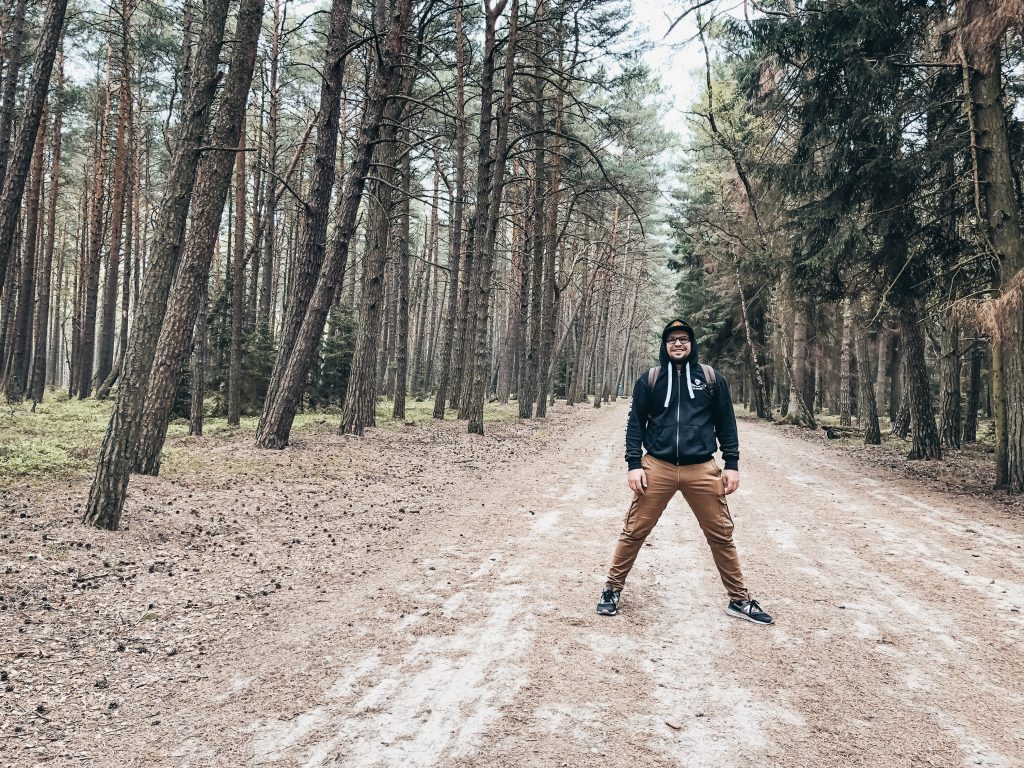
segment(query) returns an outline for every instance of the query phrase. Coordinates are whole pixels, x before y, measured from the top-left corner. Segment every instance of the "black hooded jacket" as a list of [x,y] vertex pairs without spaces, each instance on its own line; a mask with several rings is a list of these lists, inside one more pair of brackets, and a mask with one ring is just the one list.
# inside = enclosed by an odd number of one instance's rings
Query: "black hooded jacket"
[[[660,351],[661,366],[653,390],[649,387],[647,371],[638,379],[633,387],[632,403],[627,421],[625,457],[630,470],[642,468],[643,449],[656,458],[679,465],[697,464],[710,460],[717,448],[716,441],[721,447],[726,469],[738,469],[739,447],[736,422],[728,384],[720,372],[716,371],[716,382],[713,393],[707,382],[699,360],[696,341],[692,328],[682,320],[673,320],[663,330]],[[670,332],[684,330],[691,336],[690,355],[680,363],[681,369],[674,370],[667,351],[665,340]]]

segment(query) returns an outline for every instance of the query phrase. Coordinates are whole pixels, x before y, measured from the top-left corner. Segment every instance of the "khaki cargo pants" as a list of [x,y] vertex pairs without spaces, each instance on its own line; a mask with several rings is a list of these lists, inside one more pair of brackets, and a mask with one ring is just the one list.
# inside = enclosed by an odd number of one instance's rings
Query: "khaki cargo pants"
[[678,466],[645,454],[642,461],[647,477],[646,491],[643,495],[635,494],[625,519],[624,526],[617,543],[607,581],[607,588],[621,590],[628,575],[645,540],[654,528],[665,508],[677,491],[681,492],[694,514],[707,540],[722,581],[731,601],[748,599],[733,538],[733,523],[725,497],[722,471],[713,459],[701,464]]

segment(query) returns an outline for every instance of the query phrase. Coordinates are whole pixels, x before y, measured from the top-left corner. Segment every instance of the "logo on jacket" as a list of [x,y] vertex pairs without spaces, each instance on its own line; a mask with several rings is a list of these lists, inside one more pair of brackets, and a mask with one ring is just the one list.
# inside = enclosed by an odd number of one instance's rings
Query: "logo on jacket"
[[692,383],[692,390],[706,390],[706,383],[702,380],[697,378],[693,378]]

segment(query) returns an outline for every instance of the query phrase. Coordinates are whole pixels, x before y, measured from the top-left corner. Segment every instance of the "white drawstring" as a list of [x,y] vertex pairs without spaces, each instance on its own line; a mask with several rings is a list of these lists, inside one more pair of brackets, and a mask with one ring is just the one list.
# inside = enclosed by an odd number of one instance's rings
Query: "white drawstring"
[[668,408],[672,392],[672,367],[671,362],[668,366],[668,383],[666,393],[666,397],[664,403],[664,408]]
[[690,364],[687,360],[686,367],[686,377],[690,400],[695,398],[692,384],[690,370]]

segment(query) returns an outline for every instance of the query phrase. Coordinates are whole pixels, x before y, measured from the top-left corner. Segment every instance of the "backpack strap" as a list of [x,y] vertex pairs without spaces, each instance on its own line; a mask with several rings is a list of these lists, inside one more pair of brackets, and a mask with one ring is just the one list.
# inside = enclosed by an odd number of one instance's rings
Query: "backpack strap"
[[711,391],[712,396],[717,395],[717,378],[715,370],[712,366],[704,363],[700,363],[702,369],[704,373],[705,379]]
[[[708,364],[700,363],[706,381],[711,391],[712,396],[717,395],[717,376],[714,368]],[[649,389],[653,392],[660,370],[660,366],[649,368],[647,379]]]

